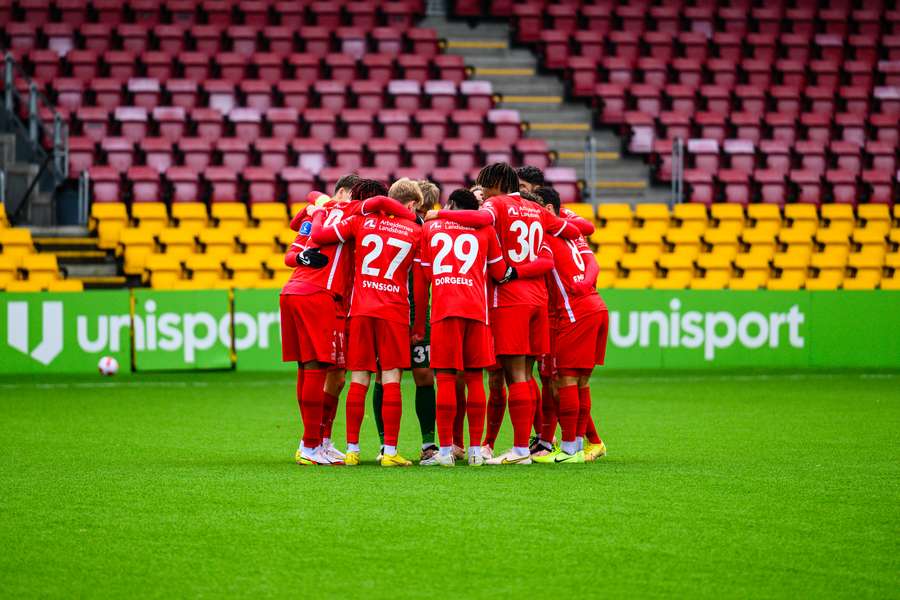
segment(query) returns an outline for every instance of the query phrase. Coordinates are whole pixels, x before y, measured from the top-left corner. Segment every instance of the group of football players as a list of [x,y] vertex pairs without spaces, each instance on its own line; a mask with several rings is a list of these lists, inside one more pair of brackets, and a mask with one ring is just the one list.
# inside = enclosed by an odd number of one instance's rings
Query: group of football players
[[[294,270],[280,297],[283,361],[298,362],[297,394],[304,434],[294,459],[301,465],[359,465],[360,433],[368,391],[374,373],[373,411],[382,445],[376,461],[386,467],[412,465],[397,449],[403,402],[400,383],[403,370],[411,369],[416,388],[415,408],[422,435],[421,466],[454,466],[459,459],[473,466],[542,463],[579,463],[597,459],[607,452],[591,417],[590,374],[604,360],[608,323],[607,309],[596,290],[598,264],[584,237],[593,232],[593,224],[562,207],[558,192],[545,184],[540,169],[497,163],[482,168],[472,189],[455,189],[442,209],[435,209],[440,193],[433,183],[402,178],[386,189],[380,182],[347,175],[339,180],[331,197],[312,191],[309,204],[290,221],[297,235],[284,260]],[[332,443],[332,426],[348,370],[350,383],[346,398],[346,453]],[[513,448],[496,456],[493,449],[507,406],[513,431]],[[485,395],[484,370],[488,370],[489,398]],[[542,384],[539,388],[533,375],[536,365]],[[467,420],[469,440],[463,440]]]

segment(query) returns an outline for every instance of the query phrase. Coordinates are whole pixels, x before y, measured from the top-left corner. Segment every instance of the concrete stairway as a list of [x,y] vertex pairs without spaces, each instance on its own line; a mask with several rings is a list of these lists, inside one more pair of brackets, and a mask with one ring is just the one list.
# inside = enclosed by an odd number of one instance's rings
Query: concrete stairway
[[56,255],[60,269],[67,278],[81,280],[86,289],[122,288],[128,281],[120,273],[119,265],[112,251],[98,249],[96,237],[91,237],[87,228],[71,226],[58,226],[56,227],[30,227],[36,248],[39,253],[50,253]]
[[621,155],[622,139],[611,130],[595,129],[591,108],[580,102],[567,101],[563,81],[554,75],[541,73],[536,56],[529,49],[510,47],[511,32],[508,24],[488,21],[471,28],[465,21],[451,21],[436,11],[431,11],[421,26],[434,28],[447,43],[446,52],[463,56],[475,79],[491,81],[495,92],[503,98],[498,107],[517,109],[529,126],[526,136],[545,139],[557,156],[555,165],[575,168],[579,178],[585,179],[585,138],[592,135],[596,142],[598,180],[595,184],[599,202],[667,202],[670,195],[668,188],[651,186],[648,167],[641,159]]

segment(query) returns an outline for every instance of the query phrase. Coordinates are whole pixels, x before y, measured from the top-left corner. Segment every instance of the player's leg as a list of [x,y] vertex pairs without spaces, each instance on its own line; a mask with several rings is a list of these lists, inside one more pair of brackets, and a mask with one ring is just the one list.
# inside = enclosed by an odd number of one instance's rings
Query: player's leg
[[457,374],[455,370],[449,369],[438,369],[436,374],[437,384],[437,397],[436,401],[437,431],[440,448],[438,455],[433,457],[430,461],[423,460],[420,464],[427,466],[431,465],[452,466],[456,463],[453,453],[454,431],[454,421],[457,409],[456,394],[456,382]]
[[469,429],[469,466],[480,466],[484,462],[480,442],[485,423],[486,403],[483,376],[483,369],[466,369],[464,376],[467,390],[466,401],[466,413]]
[[461,372],[457,372],[455,382],[455,393],[456,407],[453,425],[453,451],[454,457],[458,460],[464,460],[466,457],[465,451],[464,430],[466,414],[466,386],[464,374]]
[[589,386],[590,375],[586,374],[579,378],[579,428],[583,418],[585,427],[583,433],[583,437],[585,460],[592,461],[607,455],[607,449],[605,444],[598,434],[590,409],[583,415],[581,409],[581,405],[592,406],[590,384]]
[[[421,453],[420,460],[429,457],[436,451],[435,440],[436,408],[435,381],[434,373],[427,365],[429,364],[428,345],[423,344],[412,347],[412,354],[413,366],[412,373],[414,382],[416,387],[415,392],[415,410],[422,438]],[[416,366],[418,363],[425,366]]]
[[559,401],[558,416],[562,440],[560,449],[543,456],[535,458],[535,462],[542,463],[553,463],[584,462],[584,453],[579,451],[577,436],[580,413],[579,379],[575,371],[561,368],[558,380],[558,393]]
[[540,436],[540,440],[543,447],[543,452],[548,452],[552,450],[553,442],[558,422],[557,408],[558,396],[555,390],[552,377],[549,375],[541,374],[541,399],[542,421],[542,428]]
[[383,397],[383,385],[380,370],[376,375],[372,396],[372,406],[374,419],[379,439],[380,445],[379,456],[375,459],[379,461],[383,453],[384,439],[384,425],[382,417]]
[[502,425],[507,403],[504,373],[501,367],[489,370],[488,380],[489,392],[487,403],[487,409],[485,435],[482,445],[482,455],[491,459],[496,439]]
[[409,325],[379,319],[375,319],[375,328],[374,347],[381,368],[383,392],[382,417],[384,424],[384,452],[380,464],[387,467],[402,466],[411,466],[412,463],[398,454],[397,446],[402,413],[401,379],[403,370],[410,368]]
[[540,436],[542,429],[542,397],[540,389],[533,375],[529,380],[529,387],[531,392],[532,408],[533,413],[532,418],[532,429],[533,433],[530,437],[529,444],[529,450],[533,453],[539,450],[543,447]]
[[341,460],[345,458],[344,453],[340,452],[334,445],[332,439],[333,424],[338,408],[340,394],[345,384],[346,376],[345,368],[332,368],[327,371],[324,389],[324,400],[321,431],[323,452],[331,458]]
[[375,338],[376,334],[374,319],[367,317],[350,317],[348,324],[348,340],[346,356],[346,364],[349,371],[351,381],[346,401],[346,430],[347,448],[345,465],[359,465],[360,449],[359,442],[360,430],[365,411],[365,402],[372,373],[377,371],[377,363],[375,349]]

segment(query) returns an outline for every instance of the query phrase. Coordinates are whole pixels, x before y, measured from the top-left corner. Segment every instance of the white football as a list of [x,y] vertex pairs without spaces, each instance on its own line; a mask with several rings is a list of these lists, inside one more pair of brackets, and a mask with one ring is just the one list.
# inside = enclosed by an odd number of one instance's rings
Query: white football
[[119,369],[119,365],[116,359],[108,356],[103,356],[98,363],[98,369],[101,374],[105,376],[111,376],[116,374]]

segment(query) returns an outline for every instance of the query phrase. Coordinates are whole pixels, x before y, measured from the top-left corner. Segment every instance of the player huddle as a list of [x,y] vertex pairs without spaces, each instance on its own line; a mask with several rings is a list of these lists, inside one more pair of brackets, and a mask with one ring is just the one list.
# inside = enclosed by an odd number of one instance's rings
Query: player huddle
[[[593,224],[564,209],[555,190],[543,185],[543,174],[533,166],[516,170],[502,162],[481,169],[475,188],[454,190],[442,211],[433,209],[439,194],[434,183],[399,179],[388,190],[379,182],[348,175],[337,182],[332,198],[313,191],[310,204],[290,222],[297,235],[284,260],[294,270],[280,297],[283,360],[298,362],[297,395],[304,432],[295,459],[301,465],[359,465],[359,436],[372,374],[376,374],[373,408],[382,444],[377,460],[385,467],[412,465],[396,451],[403,404],[400,386],[402,371],[411,368],[416,385],[416,411],[422,435],[421,466],[454,466],[457,460],[467,460],[470,466],[542,463],[578,463],[604,456],[606,449],[592,421],[589,377],[595,365],[603,364],[608,326],[607,310],[595,287],[599,267],[584,237],[593,232]],[[347,370],[351,378],[346,400],[346,454],[332,445],[332,428]],[[493,448],[507,405],[513,430],[513,448],[495,456]],[[489,370],[490,398],[486,399],[483,372]],[[538,360],[542,385],[539,389],[532,372]],[[555,444],[557,424],[561,431],[561,444]],[[468,453],[463,429],[468,421]]]

